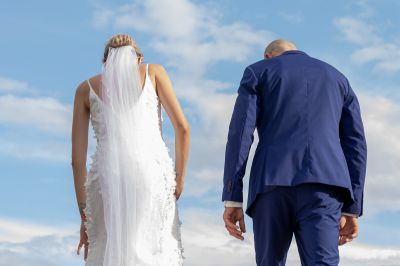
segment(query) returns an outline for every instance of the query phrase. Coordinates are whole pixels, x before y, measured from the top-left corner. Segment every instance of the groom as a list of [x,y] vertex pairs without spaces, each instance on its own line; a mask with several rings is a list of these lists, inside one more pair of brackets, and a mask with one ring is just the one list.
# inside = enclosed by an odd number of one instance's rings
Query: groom
[[242,240],[245,227],[242,205],[243,199],[243,179],[255,128],[257,129],[259,141],[251,167],[247,208],[246,212],[253,220],[256,260],[258,266],[285,265],[287,253],[294,233],[302,265],[338,265],[339,261],[338,245],[345,244],[358,236],[358,217],[362,215],[364,182],[366,169],[366,144],[358,100],[346,77],[329,64],[311,57],[299,50],[290,42],[283,40],[276,40],[269,44],[264,52],[265,59],[248,66],[244,71],[230,124],[225,158],[223,199],[225,207],[224,221],[229,234]]

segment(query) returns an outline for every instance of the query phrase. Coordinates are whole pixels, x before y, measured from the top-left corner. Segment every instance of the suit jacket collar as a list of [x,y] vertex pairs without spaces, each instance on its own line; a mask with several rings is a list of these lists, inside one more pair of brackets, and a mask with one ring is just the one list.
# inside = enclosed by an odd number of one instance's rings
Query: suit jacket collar
[[293,54],[299,54],[308,55],[304,52],[299,50],[291,50],[284,52],[280,55]]

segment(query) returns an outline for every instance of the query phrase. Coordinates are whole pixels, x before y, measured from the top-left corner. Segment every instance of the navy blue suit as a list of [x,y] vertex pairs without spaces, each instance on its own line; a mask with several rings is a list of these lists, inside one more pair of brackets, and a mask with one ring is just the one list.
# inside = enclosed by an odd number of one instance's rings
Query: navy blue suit
[[366,144],[358,100],[346,77],[329,64],[311,57],[300,51],[287,51],[281,55],[267,60],[262,60],[246,68],[241,81],[230,124],[225,156],[223,200],[243,202],[243,179],[255,129],[257,129],[259,140],[251,168],[250,175],[248,201],[246,212],[249,216],[254,216],[251,210],[256,199],[260,194],[282,187],[296,187],[302,184],[320,184],[343,191],[341,199],[342,203],[339,211],[361,215],[363,210],[363,194],[366,166]]

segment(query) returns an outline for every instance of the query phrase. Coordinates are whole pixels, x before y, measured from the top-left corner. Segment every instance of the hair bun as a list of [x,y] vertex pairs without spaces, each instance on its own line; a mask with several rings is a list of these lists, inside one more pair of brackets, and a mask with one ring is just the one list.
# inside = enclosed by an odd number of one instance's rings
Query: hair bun
[[115,48],[131,45],[135,50],[138,57],[143,57],[143,55],[140,49],[135,42],[132,37],[126,34],[116,34],[110,38],[106,44],[106,46],[104,52],[103,63],[105,62],[108,56],[108,51],[110,47]]
[[117,48],[118,47],[124,46],[131,45],[134,43],[132,38],[130,36],[123,34],[119,34],[114,36],[109,40],[109,47]]

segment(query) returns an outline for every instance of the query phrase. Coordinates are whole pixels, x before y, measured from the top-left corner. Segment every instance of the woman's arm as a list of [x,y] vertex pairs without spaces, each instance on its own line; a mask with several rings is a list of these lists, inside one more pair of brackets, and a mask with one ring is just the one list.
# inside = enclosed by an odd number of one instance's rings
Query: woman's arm
[[88,129],[90,112],[89,107],[86,101],[88,93],[88,87],[86,83],[81,83],[78,87],[75,94],[72,128],[72,161],[71,161],[73,172],[75,189],[78,206],[82,221],[86,219],[83,210],[86,206],[86,196],[84,184],[85,184],[87,172],[86,167],[86,162],[88,142]]
[[189,125],[184,115],[180,105],[174,92],[172,84],[164,68],[160,65],[151,65],[151,71],[155,74],[156,88],[159,98],[169,117],[173,125],[175,133],[175,166],[177,187],[175,194],[178,200],[183,189],[187,161],[189,152],[190,132]]

